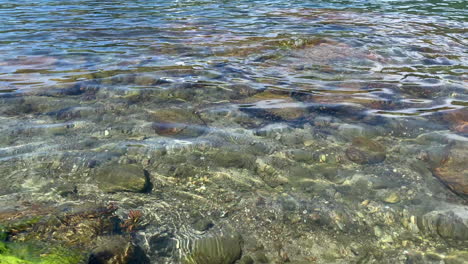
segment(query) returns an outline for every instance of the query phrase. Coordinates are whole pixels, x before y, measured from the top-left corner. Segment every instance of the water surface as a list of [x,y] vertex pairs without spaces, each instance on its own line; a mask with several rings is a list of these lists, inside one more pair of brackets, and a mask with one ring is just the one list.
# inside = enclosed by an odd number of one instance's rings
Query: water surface
[[[53,209],[65,214],[89,203],[106,206],[113,203],[122,222],[129,218],[130,209],[141,212],[143,224],[93,235],[83,246],[72,240],[55,238],[55,242],[78,248],[85,258],[105,239],[121,236],[138,246],[151,263],[206,263],[197,258],[196,244],[208,245],[206,251],[224,256],[227,264],[242,258],[243,263],[286,263],[406,263],[410,262],[441,263],[467,254],[468,226],[468,176],[466,167],[468,122],[466,1],[164,1],[77,1],[0,1],[0,177],[4,183],[0,189],[0,212],[7,215],[37,214],[48,219]],[[18,234],[10,232],[6,243],[21,241]],[[230,243],[239,244],[242,253],[228,251]],[[210,246],[226,249],[216,253],[210,252]],[[15,222],[0,214],[1,223]]]

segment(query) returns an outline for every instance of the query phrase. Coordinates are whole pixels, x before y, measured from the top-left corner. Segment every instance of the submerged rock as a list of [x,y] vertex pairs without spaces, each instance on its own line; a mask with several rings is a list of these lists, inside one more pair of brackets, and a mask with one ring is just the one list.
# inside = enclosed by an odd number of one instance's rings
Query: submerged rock
[[453,148],[448,151],[445,157],[440,164],[440,165],[433,170],[434,175],[442,182],[450,188],[454,192],[460,195],[468,196],[468,165],[467,161],[468,151],[463,148]]
[[351,139],[357,137],[375,137],[379,132],[377,129],[368,125],[362,124],[348,124],[347,123],[339,125],[338,129],[338,133],[343,137],[347,139]]
[[307,117],[307,111],[305,105],[301,102],[297,101],[291,97],[287,94],[273,91],[264,91],[253,96],[245,99],[240,102],[241,109],[249,113],[259,115],[266,119],[292,121],[303,118]]
[[418,222],[419,229],[424,230],[429,233],[443,237],[443,238],[461,240],[468,240],[468,209],[461,206],[446,206],[450,208],[443,210],[438,210],[432,211],[423,215]]
[[468,133],[468,108],[463,108],[461,109],[460,109],[448,112],[447,113],[443,115],[443,119],[447,122],[449,123],[451,129],[456,132],[461,133]]
[[346,156],[352,161],[359,164],[372,164],[379,163],[385,160],[386,156],[385,147],[377,142],[363,137],[357,137],[353,139],[352,144],[346,151]]
[[292,54],[295,58],[300,58],[303,63],[327,65],[331,62],[346,60],[359,59],[363,61],[367,60],[372,61],[377,61],[382,59],[381,57],[375,54],[360,50],[350,46],[344,43],[340,43],[333,41],[326,41],[328,40],[316,43],[312,43],[315,45],[307,45],[301,49],[295,50]]
[[122,236],[110,236],[106,237],[101,237],[97,239],[98,246],[93,250],[88,260],[88,264],[122,264],[133,263],[146,264],[150,263],[148,258],[140,247],[134,245],[126,238]]
[[230,99],[236,100],[251,96],[260,91],[256,89],[247,85],[239,84],[234,84],[228,87],[228,89],[232,91],[227,93]]
[[226,151],[222,150],[215,151],[211,153],[208,153],[208,157],[212,160],[215,165],[218,166],[228,168],[228,167],[247,168],[251,168],[254,164],[255,158],[252,154],[245,153],[238,149],[234,149]]
[[150,118],[153,122],[152,127],[156,133],[162,136],[181,138],[197,137],[203,134],[206,130],[206,126],[202,119],[196,114],[192,111],[184,109],[176,108],[172,108],[170,109],[159,109],[151,113],[151,117]]
[[100,189],[105,192],[144,192],[149,191],[150,187],[149,177],[148,177],[143,169],[136,165],[126,164],[108,164],[98,169],[95,175],[96,180]]
[[254,162],[256,162],[256,171],[257,173],[263,181],[264,182],[269,186],[273,188],[277,187],[281,185],[287,184],[289,180],[283,176],[282,176],[280,171],[273,167],[274,166],[269,165],[267,160],[259,159],[258,159]]
[[201,219],[197,219],[193,224],[193,228],[196,230],[201,232],[206,231],[214,226],[214,224],[210,219],[204,218],[199,218]]
[[242,242],[241,237],[237,234],[231,234],[229,235],[219,235],[211,236],[195,239],[187,239],[180,242],[181,263],[185,264],[232,264],[241,257],[241,246]]

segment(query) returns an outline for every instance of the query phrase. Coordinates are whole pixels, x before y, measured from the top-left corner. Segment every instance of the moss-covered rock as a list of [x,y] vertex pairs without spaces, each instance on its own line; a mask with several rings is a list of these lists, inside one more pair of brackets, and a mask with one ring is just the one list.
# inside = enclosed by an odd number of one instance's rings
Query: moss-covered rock
[[2,213],[4,217],[0,219],[0,229],[4,236],[4,241],[0,241],[0,264],[52,264],[101,263],[123,264],[128,263],[149,263],[143,250],[132,243],[130,236],[116,235],[122,231],[119,219],[114,213],[118,208],[111,204],[105,207],[97,207],[93,204],[85,204],[75,208],[71,211],[65,212],[57,208],[51,208],[44,205],[36,205],[37,209],[25,209],[25,211],[11,211]]
[[59,245],[40,243],[10,243],[0,242],[0,263],[3,264],[74,264],[83,263],[85,259],[83,253],[78,250],[71,248],[66,248]]
[[39,215],[33,215],[38,212],[30,211],[26,213],[34,214],[25,216],[20,214],[20,215],[15,216],[13,212],[11,215],[5,214],[11,218],[7,220],[0,217],[0,241],[6,241],[9,235],[15,235],[21,233],[30,229],[39,222],[44,217]]
[[111,234],[118,231],[118,223],[119,219],[113,214],[116,208],[112,206],[106,207],[97,207],[94,205],[84,205],[80,208],[75,208],[73,212],[63,212],[55,208],[36,205],[41,209],[10,212],[8,219],[3,219],[0,223],[4,225],[3,232],[7,234],[7,241],[21,243],[34,243],[42,241],[44,243],[56,243],[68,247],[77,247],[85,250],[94,246],[95,238],[101,235],[107,234]]

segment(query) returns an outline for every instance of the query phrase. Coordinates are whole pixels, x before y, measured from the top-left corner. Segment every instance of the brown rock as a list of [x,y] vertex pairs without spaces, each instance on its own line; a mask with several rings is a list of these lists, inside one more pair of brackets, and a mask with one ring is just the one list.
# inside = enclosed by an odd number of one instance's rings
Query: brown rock
[[450,127],[450,129],[456,132],[461,133],[468,133],[468,108],[464,108],[452,111],[446,113],[443,117],[444,120],[449,123]]
[[438,167],[433,170],[434,175],[442,182],[450,188],[454,192],[461,195],[468,195],[468,155],[468,151],[463,148],[452,148],[447,154],[445,159],[441,163]]

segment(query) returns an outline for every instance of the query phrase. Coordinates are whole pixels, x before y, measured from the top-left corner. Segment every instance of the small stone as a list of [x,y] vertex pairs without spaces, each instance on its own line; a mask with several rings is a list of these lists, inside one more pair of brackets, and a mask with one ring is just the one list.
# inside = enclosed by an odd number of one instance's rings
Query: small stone
[[392,192],[384,196],[383,201],[387,203],[391,203],[392,204],[400,202],[400,197],[397,192]]
[[136,165],[126,164],[119,164],[113,163],[111,164],[105,165],[97,170],[95,177],[96,180],[100,189],[105,192],[144,192],[149,191],[150,185],[149,178],[143,169]]
[[326,155],[322,154],[319,156],[319,162],[325,162],[326,160]]

